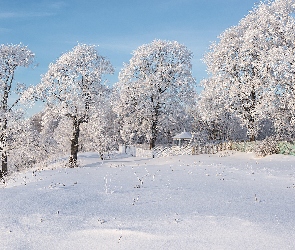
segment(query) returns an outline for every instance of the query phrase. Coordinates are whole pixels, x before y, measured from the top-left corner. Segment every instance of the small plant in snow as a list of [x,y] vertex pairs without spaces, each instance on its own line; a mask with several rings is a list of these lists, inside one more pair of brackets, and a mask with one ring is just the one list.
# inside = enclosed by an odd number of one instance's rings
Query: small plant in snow
[[139,178],[139,177],[135,171],[134,174],[137,178],[140,183],[140,184],[135,185],[134,188],[141,188],[143,185],[143,177]]
[[108,178],[107,174],[104,178],[105,186],[104,184],[105,189],[105,193],[108,194],[110,193],[111,194],[115,191],[110,191],[110,184],[109,183],[111,182],[111,178]]
[[136,205],[134,204],[139,201],[139,194],[136,199],[135,197],[133,200],[133,201],[132,205]]
[[98,222],[101,224],[107,223],[106,222],[104,219],[100,219],[99,217]]

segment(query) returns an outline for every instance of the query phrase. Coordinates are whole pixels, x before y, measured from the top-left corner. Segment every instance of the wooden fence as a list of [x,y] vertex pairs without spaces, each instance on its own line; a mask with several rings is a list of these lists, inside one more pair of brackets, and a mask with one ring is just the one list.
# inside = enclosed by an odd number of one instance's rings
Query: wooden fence
[[181,147],[175,146],[169,147],[159,146],[154,149],[154,153],[153,153],[155,157],[161,157],[177,155],[189,155],[210,154],[215,154],[221,151],[228,150],[232,149],[232,143],[230,142],[225,142],[217,144],[196,145],[189,145]]
[[181,155],[190,155],[211,154],[215,154],[222,151],[229,150],[233,150],[246,152],[253,151],[255,144],[247,142],[224,142],[220,143],[210,143],[203,145],[197,144],[199,145],[187,145],[182,147],[176,146],[158,146],[151,150],[147,149],[146,147],[140,146],[125,146],[124,152],[133,156],[147,158],[153,157],[157,158],[158,157],[163,157]]
[[222,142],[224,143],[215,144],[197,145],[193,146],[192,149],[192,155],[207,154],[215,154],[221,151],[227,150],[231,150],[232,148],[232,142]]

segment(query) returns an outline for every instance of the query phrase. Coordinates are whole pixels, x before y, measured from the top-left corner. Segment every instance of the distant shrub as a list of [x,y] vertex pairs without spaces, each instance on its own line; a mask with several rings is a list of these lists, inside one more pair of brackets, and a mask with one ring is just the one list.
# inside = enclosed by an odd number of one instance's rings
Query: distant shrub
[[264,157],[268,155],[277,154],[279,153],[279,148],[278,144],[279,144],[275,137],[271,137],[273,136],[269,137],[268,137],[262,141],[256,144],[255,149],[254,151],[257,156]]
[[253,152],[255,151],[256,143],[257,142],[233,142],[232,145],[232,150],[234,150],[242,152]]
[[295,146],[294,142],[280,142],[278,145],[279,152],[280,154],[289,155],[294,155],[295,157]]

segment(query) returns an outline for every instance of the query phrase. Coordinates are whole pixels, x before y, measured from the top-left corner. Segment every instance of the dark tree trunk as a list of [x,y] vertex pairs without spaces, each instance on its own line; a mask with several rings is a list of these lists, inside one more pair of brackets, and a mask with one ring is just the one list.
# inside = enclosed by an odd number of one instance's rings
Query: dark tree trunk
[[155,139],[153,138],[151,138],[149,144],[149,146],[150,150],[154,148],[155,146]]
[[253,135],[251,135],[250,140],[250,142],[252,142],[256,140],[256,137]]
[[3,121],[3,125],[1,134],[0,139],[1,144],[2,146],[0,147],[1,157],[1,164],[0,179],[2,179],[6,174],[7,176],[8,170],[8,159],[6,145],[6,135],[7,125],[7,121],[6,116]]
[[256,94],[254,88],[253,89],[250,94],[250,103],[249,107],[244,107],[244,109],[247,113],[247,118],[249,122],[248,126],[247,127],[248,131],[251,131],[251,134],[249,134],[249,139],[251,142],[256,140],[256,137],[254,133],[255,127],[255,118],[252,114],[252,112],[255,108],[256,104]]
[[76,116],[74,117],[73,118],[73,132],[71,140],[71,153],[69,161],[69,167],[71,167],[72,168],[77,167],[77,157],[79,146],[79,139],[80,127],[80,123],[77,118]]
[[[161,105],[157,104],[154,109],[154,114],[152,123],[151,128],[151,135],[152,133],[151,138],[149,144],[150,144],[149,147],[150,145],[150,150],[154,148],[155,147],[158,131],[158,124],[159,112],[160,106]],[[153,98],[151,98],[151,99],[153,103]]]
[[[151,133],[152,131],[152,136],[150,140],[150,150],[154,148],[155,146],[157,135],[157,125],[158,117],[156,114],[156,118],[155,116],[156,119],[152,122]],[[157,112],[155,113],[157,114]]]
[[0,176],[1,180],[6,174],[7,176],[8,168],[8,161],[7,150],[6,146],[7,142],[6,141],[7,137],[6,132],[7,134],[7,123],[8,123],[6,115],[8,111],[8,99],[11,87],[12,82],[14,78],[14,68],[11,75],[12,76],[7,78],[5,84],[3,92],[3,97],[1,101],[1,110],[3,113],[4,117],[1,117],[0,122],[3,124],[1,128],[1,134],[0,139],[1,145],[0,149],[1,155],[1,167]]
[[254,125],[255,127],[255,120],[251,114],[249,120],[248,130],[250,130],[253,132],[249,135],[249,139],[251,143],[252,142],[256,140],[256,138],[255,134],[253,134],[254,129],[255,131]]
[[1,158],[1,162],[2,170],[0,172],[0,179],[2,179],[6,174],[7,176],[8,168],[8,163],[7,165],[8,158],[6,152],[2,152]]
[[8,170],[8,166],[7,162],[8,160],[7,153],[5,148],[6,142],[5,134],[6,133],[2,132],[1,139],[0,139],[2,146],[0,149],[1,155],[1,164],[0,179],[1,179],[6,175],[7,175]]
[[[255,108],[256,104],[256,94],[254,90],[252,90],[251,93],[251,100],[252,104],[251,106],[251,110],[252,112]],[[250,114],[250,126],[252,127],[252,131],[254,131],[255,127],[254,129],[255,123],[255,117],[254,119],[253,115]],[[251,142],[256,140],[256,138],[254,134],[251,134],[250,136],[250,140]]]

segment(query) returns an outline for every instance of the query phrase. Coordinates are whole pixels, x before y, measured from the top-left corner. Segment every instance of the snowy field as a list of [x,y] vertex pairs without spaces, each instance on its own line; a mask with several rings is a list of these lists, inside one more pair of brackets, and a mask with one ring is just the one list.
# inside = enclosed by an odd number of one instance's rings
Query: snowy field
[[179,156],[150,159],[127,157],[102,162],[96,153],[80,154],[80,167],[73,169],[59,167],[58,164],[47,169],[23,172],[13,175],[5,185],[0,185],[0,249],[53,249],[141,249],[240,249],[295,249],[295,156],[274,155],[263,158],[257,158],[251,153],[230,152],[215,155]]

